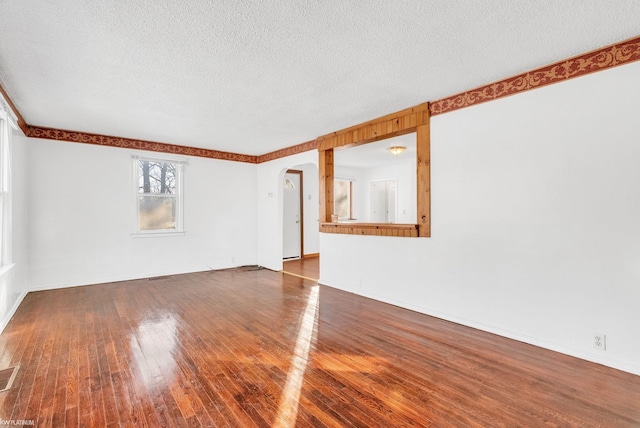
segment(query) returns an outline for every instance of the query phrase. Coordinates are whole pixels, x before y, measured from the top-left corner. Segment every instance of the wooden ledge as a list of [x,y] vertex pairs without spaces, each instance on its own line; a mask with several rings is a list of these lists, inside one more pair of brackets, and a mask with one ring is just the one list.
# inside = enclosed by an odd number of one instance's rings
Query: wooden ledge
[[325,233],[347,234],[360,235],[383,236],[408,237],[419,237],[419,228],[417,224],[399,224],[377,223],[320,223],[320,232]]

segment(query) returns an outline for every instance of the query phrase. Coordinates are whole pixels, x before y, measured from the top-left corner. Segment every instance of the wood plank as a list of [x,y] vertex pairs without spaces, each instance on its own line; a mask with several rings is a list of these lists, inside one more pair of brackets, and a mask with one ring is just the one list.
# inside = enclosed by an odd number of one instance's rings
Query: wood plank
[[319,152],[319,212],[319,222],[322,223],[331,221],[331,216],[334,212],[334,154],[333,150],[325,150]]
[[428,123],[429,118],[428,103],[423,103],[418,105],[396,112],[359,124],[321,136],[316,139],[319,151],[323,151],[339,147],[345,147],[356,144],[361,144],[380,140],[413,132],[417,126]]
[[324,233],[333,233],[359,235],[388,236],[411,237],[418,237],[418,225],[412,224],[394,224],[386,223],[382,224],[376,223],[320,223],[320,231]]
[[418,127],[416,131],[417,167],[417,207],[419,234],[420,237],[431,237],[431,203],[430,180],[430,134],[429,125],[425,124]]

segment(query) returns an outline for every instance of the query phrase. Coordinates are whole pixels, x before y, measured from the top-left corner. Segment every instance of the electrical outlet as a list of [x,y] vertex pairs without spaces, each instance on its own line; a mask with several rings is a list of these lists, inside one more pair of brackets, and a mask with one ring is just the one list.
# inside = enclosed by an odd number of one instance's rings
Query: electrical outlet
[[594,348],[601,350],[606,350],[606,335],[597,333],[595,333],[594,336],[593,340],[593,344]]

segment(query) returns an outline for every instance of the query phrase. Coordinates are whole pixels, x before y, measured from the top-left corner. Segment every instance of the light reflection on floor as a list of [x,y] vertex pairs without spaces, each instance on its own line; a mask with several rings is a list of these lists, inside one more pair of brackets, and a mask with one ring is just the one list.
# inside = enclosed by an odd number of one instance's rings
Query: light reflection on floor
[[[135,334],[132,334],[130,338],[134,357],[142,374],[144,384],[149,388],[153,388],[156,383],[171,382],[174,378],[177,367],[174,354],[176,346],[176,320],[171,314],[163,319],[158,321],[145,321],[138,326]],[[141,352],[135,352],[138,347]]]
[[316,285],[311,288],[308,298],[307,304],[301,319],[300,327],[290,367],[279,405],[278,412],[273,427],[291,427],[295,426],[298,411],[299,401],[302,385],[309,357],[309,352],[312,342],[315,342],[317,333],[317,320],[319,296],[319,286]]

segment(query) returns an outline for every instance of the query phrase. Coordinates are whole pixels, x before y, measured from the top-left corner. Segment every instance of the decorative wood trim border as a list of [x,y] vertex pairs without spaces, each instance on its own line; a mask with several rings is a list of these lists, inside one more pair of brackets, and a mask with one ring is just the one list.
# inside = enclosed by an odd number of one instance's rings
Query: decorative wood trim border
[[26,122],[7,93],[4,89],[0,83],[0,92],[13,111],[17,118],[18,125],[25,134],[27,133],[27,126],[28,126]]
[[317,149],[318,144],[316,140],[312,140],[307,142],[292,146],[272,152],[265,154],[257,156],[257,163],[261,163],[297,154]]
[[313,140],[257,156],[220,151],[208,149],[164,143],[89,133],[30,125],[25,120],[2,85],[0,83],[0,92],[7,102],[17,117],[18,125],[27,137],[48,139],[62,141],[91,144],[129,149],[143,150],[225,160],[257,164],[317,149],[317,141]]
[[[316,149],[321,146],[327,148],[380,140],[380,133],[402,135],[404,123],[400,121],[409,120],[409,124],[414,126],[421,124],[420,111],[411,112],[402,119],[396,115],[426,105],[427,103],[375,120],[386,119],[385,124],[378,124],[377,128],[370,126],[359,135],[353,134],[353,127],[320,137],[314,140],[258,156],[233,153],[201,148],[117,137],[28,125],[1,84],[0,91],[12,108],[18,119],[18,125],[28,137],[41,138],[106,146],[161,152],[257,164]],[[640,36],[562,61],[468,91],[428,103],[428,110],[431,116],[445,113],[519,93],[640,60]],[[412,116],[415,112],[419,116]]]
[[361,223],[321,223],[320,228],[320,232],[325,233],[350,234],[357,235],[382,236],[411,237],[418,237],[419,235],[418,225],[414,224],[383,224]]
[[163,143],[125,138],[73,131],[64,130],[27,125],[27,131],[24,133],[29,137],[98,145],[138,150],[159,152],[224,160],[257,164],[257,156],[240,154],[200,148]]
[[596,50],[562,61],[474,89],[429,103],[431,116],[437,115],[504,97],[582,76],[599,71],[640,60],[640,37],[635,38]]

